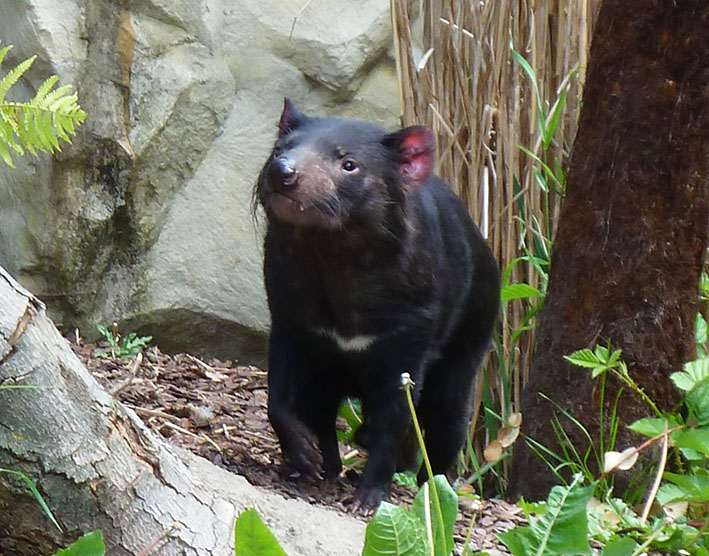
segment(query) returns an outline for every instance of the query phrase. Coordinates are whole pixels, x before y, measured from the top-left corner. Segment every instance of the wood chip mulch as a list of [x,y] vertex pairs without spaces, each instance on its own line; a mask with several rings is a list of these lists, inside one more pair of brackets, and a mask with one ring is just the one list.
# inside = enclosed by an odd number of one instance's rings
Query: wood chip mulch
[[[123,403],[137,413],[149,427],[172,442],[206,458],[216,465],[243,476],[252,484],[274,490],[289,498],[300,498],[314,504],[345,512],[352,499],[366,456],[350,446],[341,446],[341,453],[354,461],[341,478],[334,482],[308,481],[295,476],[283,465],[277,440],[267,419],[266,372],[252,366],[246,366],[227,361],[212,360],[205,362],[189,354],[168,355],[151,346],[140,357],[131,361],[117,358],[99,359],[94,356],[96,346],[70,340],[74,351],[97,379]],[[460,554],[470,527],[470,550],[487,551],[493,556],[508,553],[495,534],[525,522],[520,508],[500,500],[477,501],[461,498],[459,517],[456,526],[456,554]],[[409,506],[415,493],[406,487],[394,485],[391,496],[391,502]]]

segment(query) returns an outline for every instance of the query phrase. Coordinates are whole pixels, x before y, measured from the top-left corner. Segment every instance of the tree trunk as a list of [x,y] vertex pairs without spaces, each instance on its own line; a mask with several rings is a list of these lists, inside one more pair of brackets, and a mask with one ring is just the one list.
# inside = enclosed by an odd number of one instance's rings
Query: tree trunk
[[[591,49],[581,117],[567,177],[568,188],[553,249],[548,294],[539,320],[532,376],[523,397],[524,433],[558,452],[558,444],[550,424],[556,408],[538,395],[541,391],[582,422],[596,440],[599,432],[599,390],[586,371],[571,367],[561,357],[575,350],[609,342],[620,349],[633,377],[662,409],[670,409],[678,399],[668,376],[695,357],[694,326],[697,309],[697,286],[707,243],[709,213],[709,3],[705,0],[605,0],[600,9]],[[521,445],[514,455],[510,493],[533,499],[544,497],[555,481],[545,463]],[[635,441],[623,426],[649,413],[646,406],[625,390],[619,405],[621,424],[618,445],[622,448]],[[565,428],[581,453],[589,446],[579,429],[565,422]],[[612,401],[619,385],[610,379],[605,401]]]
[[36,389],[0,389],[0,466],[25,473],[32,478],[66,533],[62,534],[52,525],[22,482],[0,472],[0,555],[46,556],[85,532],[101,528],[112,556],[136,555],[155,543],[160,547],[150,554],[171,555],[224,555],[233,553],[233,532],[235,517],[247,507],[255,507],[291,556],[321,554],[359,554],[363,538],[364,523],[253,487],[244,480],[158,438],[130,411],[108,395],[81,364],[45,314],[44,306],[0,268],[0,385],[32,384]]

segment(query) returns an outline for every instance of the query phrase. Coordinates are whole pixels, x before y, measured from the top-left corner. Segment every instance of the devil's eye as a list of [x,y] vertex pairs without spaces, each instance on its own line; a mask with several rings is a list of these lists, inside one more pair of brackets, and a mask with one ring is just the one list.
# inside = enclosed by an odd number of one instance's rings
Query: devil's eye
[[353,172],[357,170],[358,168],[357,163],[351,160],[344,160],[342,164],[342,169],[347,172]]

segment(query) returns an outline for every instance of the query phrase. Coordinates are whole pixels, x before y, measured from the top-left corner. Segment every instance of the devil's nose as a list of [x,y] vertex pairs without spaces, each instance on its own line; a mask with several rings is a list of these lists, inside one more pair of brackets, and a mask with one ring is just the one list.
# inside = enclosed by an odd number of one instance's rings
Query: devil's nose
[[296,184],[298,177],[294,161],[288,157],[282,156],[273,161],[270,169],[272,178],[279,183],[286,186],[292,186]]

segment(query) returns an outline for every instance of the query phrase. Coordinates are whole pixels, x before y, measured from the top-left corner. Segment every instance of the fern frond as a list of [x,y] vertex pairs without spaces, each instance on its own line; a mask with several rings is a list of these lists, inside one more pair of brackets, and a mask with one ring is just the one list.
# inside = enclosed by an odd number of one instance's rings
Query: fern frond
[[[61,149],[59,139],[71,144],[70,137],[75,134],[75,128],[85,120],[87,115],[78,104],[78,97],[69,84],[53,89],[58,81],[58,76],[51,76],[39,87],[35,95],[29,102],[6,102],[5,97],[10,89],[31,66],[37,56],[33,56],[9,71],[0,81],[0,158],[14,168],[11,152],[22,155],[27,151],[34,156],[43,151],[51,153]],[[11,47],[0,48],[0,64]]]
[[20,63],[6,74],[0,81],[0,104],[5,103],[5,97],[8,91],[20,78],[29,68],[37,57],[36,54],[30,58]]
[[47,96],[58,80],[58,76],[54,75],[45,80],[45,81],[39,88],[34,98],[30,102],[30,104],[39,106],[42,102]]
[[4,58],[7,53],[12,47],[11,45],[0,49],[0,65],[1,65]]

